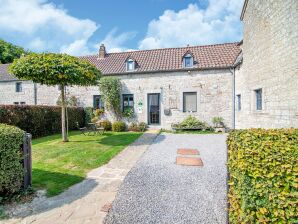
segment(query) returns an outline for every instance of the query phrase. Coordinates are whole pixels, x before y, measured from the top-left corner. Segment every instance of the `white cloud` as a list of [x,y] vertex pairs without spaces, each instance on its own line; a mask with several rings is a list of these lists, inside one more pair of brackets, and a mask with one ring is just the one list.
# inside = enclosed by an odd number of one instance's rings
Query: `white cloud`
[[80,19],[70,16],[67,11],[45,0],[0,0],[0,33],[12,40],[19,40],[20,35],[22,35],[21,42],[24,47],[34,51],[60,51],[75,55],[80,55],[89,52],[87,45],[88,40],[99,27],[95,22],[88,19]]
[[210,0],[207,9],[202,9],[196,4],[189,4],[187,8],[176,12],[172,10],[167,10],[157,19],[153,20],[149,23],[147,33],[144,39],[139,42],[139,49],[147,49],[169,47],[185,46],[188,44],[193,45],[219,43],[229,41],[236,41],[242,38],[241,25],[239,18],[243,1],[244,0]]
[[136,35],[136,32],[126,32],[119,34],[117,34],[117,28],[115,28],[111,30],[100,43],[100,44],[96,45],[97,50],[102,42],[106,47],[108,52],[120,52],[125,51],[132,50],[125,47],[125,43],[129,40],[133,39]]

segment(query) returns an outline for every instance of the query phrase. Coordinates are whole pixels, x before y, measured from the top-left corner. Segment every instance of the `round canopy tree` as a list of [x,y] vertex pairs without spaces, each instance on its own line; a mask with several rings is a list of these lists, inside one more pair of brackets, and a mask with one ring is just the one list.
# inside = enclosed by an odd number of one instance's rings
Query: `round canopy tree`
[[31,80],[35,83],[38,83],[48,85],[61,85],[61,94],[62,116],[62,133],[63,141],[68,141],[66,130],[65,119],[65,86],[71,85],[88,86],[92,85],[96,85],[100,77],[100,71],[94,66],[88,62],[75,57],[64,54],[45,53],[39,54],[34,53],[21,58],[15,60],[10,66],[9,71],[13,74],[18,78],[24,80]]

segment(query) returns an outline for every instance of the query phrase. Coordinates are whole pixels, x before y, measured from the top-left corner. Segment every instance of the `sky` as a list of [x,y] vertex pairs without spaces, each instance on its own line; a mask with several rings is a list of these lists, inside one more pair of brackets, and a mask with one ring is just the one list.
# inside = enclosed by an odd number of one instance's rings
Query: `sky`
[[183,47],[189,45],[201,45],[240,41],[242,37],[242,24],[239,18],[244,0],[0,0],[0,38],[35,52],[46,52],[67,53],[74,56],[96,54],[100,44],[104,43],[108,52],[115,52],[172,47]]

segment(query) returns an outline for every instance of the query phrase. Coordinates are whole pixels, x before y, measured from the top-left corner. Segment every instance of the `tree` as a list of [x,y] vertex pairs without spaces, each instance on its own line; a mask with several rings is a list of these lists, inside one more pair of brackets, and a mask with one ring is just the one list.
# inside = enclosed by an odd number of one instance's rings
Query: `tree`
[[92,65],[88,62],[66,54],[61,54],[47,53],[37,54],[33,53],[15,60],[10,66],[9,71],[17,77],[17,78],[27,80],[32,80],[33,82],[48,85],[61,85],[62,123],[62,133],[63,141],[69,141],[66,133],[65,116],[65,109],[66,105],[65,98],[65,86],[72,85],[78,85],[83,86],[96,85],[100,77],[100,71],[96,67]]
[[23,55],[28,53],[23,48],[12,44],[5,41],[1,39],[0,40],[0,63],[4,64],[8,63],[12,63],[14,59],[20,58]]

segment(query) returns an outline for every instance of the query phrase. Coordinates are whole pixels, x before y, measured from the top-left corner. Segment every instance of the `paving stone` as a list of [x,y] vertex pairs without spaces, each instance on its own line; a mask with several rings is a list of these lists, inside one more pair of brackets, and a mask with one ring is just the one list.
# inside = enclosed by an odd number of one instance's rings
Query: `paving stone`
[[182,157],[177,157],[176,160],[176,164],[178,165],[193,166],[203,166],[203,163],[201,159],[199,158]]
[[101,209],[102,212],[109,212],[110,208],[111,210],[112,204],[113,203],[108,203],[104,205]]
[[177,154],[186,155],[199,155],[199,151],[195,149],[188,149],[182,148],[177,150]]

